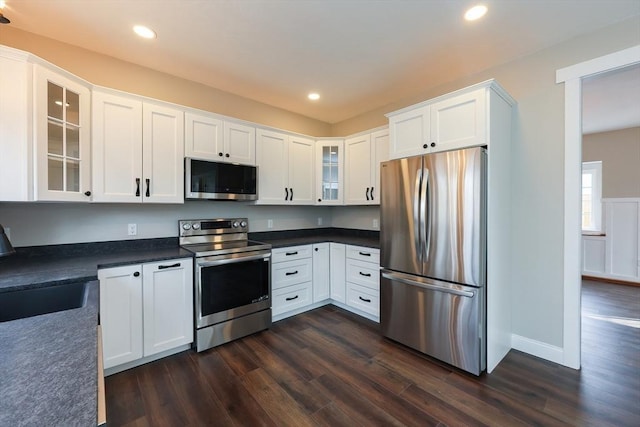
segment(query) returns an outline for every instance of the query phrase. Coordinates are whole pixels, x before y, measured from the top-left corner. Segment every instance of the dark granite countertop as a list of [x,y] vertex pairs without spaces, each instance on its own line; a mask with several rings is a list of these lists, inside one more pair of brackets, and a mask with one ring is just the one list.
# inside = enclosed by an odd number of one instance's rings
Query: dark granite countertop
[[97,418],[97,331],[99,304],[99,283],[95,281],[88,284],[89,294],[84,307],[0,323],[0,426],[54,425],[58,426],[95,426]]
[[152,239],[136,241],[107,242],[49,246],[43,247],[19,248],[17,254],[0,259],[0,292],[34,286],[46,286],[73,281],[84,280],[88,281],[97,279],[97,269],[131,264],[151,262],[177,258],[192,257],[192,253],[179,248],[177,237],[166,239]]
[[379,232],[375,231],[335,228],[319,228],[315,229],[293,230],[282,231],[266,232],[249,233],[249,239],[259,241],[271,244],[273,248],[328,242],[342,243],[352,245],[374,248],[379,248]]

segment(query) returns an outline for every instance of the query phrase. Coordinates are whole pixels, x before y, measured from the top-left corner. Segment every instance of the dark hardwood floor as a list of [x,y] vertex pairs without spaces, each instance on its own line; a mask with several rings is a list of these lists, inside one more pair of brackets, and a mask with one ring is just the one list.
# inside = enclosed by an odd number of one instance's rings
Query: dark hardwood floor
[[640,288],[584,281],[583,286],[583,368],[576,371],[513,350],[492,373],[478,378],[456,370],[381,337],[376,325],[332,306],[324,307],[277,323],[269,330],[202,353],[189,351],[106,378],[108,426],[397,426],[517,426],[521,425],[640,426]]

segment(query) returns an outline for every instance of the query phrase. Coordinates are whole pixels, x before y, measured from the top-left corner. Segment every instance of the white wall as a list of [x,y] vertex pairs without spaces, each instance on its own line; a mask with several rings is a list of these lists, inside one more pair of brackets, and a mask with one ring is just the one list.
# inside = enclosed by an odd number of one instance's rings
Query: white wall
[[[322,217],[323,227],[331,226],[331,208],[311,206],[258,206],[245,203],[229,202],[191,201],[181,205],[87,204],[75,203],[0,203],[0,224],[10,229],[11,242],[16,247],[85,242],[166,237],[174,237],[178,236],[177,221],[182,219],[249,217],[250,232],[314,228],[318,227],[317,222],[318,217]],[[130,222],[137,224],[137,236],[133,237],[127,235],[127,226]],[[269,219],[273,219],[273,228],[268,230],[267,223]]]
[[[332,227],[342,228],[371,230],[379,231],[380,210],[379,206],[347,206],[343,207],[333,207],[332,216]],[[376,226],[374,226],[374,221],[376,221]]]

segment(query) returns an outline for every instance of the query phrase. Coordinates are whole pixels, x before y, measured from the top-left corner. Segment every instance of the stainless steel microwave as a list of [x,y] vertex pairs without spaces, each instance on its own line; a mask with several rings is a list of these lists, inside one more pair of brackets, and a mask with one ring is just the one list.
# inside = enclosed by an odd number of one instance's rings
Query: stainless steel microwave
[[185,158],[185,199],[232,200],[257,200],[258,195],[257,188],[257,170],[255,166],[216,162],[191,158]]

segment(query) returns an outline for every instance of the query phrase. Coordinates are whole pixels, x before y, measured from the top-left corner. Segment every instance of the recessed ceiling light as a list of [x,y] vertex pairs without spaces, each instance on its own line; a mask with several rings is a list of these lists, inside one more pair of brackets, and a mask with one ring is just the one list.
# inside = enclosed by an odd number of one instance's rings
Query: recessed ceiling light
[[151,39],[156,38],[156,33],[148,27],[140,25],[137,25],[133,27],[134,32],[140,36],[144,38]]
[[468,21],[473,21],[478,19],[484,16],[487,12],[487,7],[483,5],[477,5],[473,7],[472,7],[465,12],[464,18]]
[[309,93],[308,95],[308,99],[312,100],[316,100],[320,99],[320,95],[317,93]]

